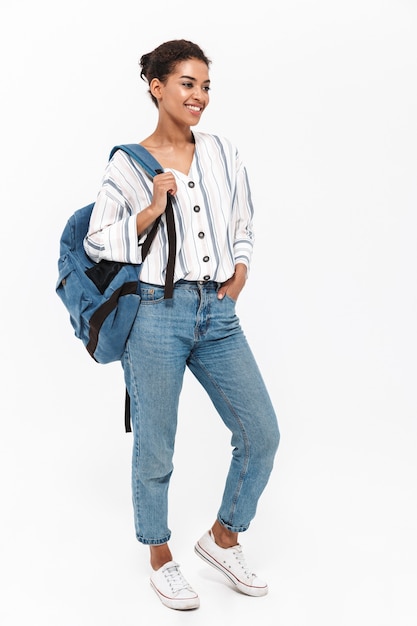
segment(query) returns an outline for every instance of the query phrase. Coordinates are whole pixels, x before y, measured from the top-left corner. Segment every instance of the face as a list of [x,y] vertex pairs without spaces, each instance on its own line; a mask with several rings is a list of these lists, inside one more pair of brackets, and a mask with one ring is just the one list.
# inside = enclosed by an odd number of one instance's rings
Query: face
[[198,123],[204,110],[209,102],[209,92],[210,82],[207,64],[195,58],[178,63],[175,67],[174,71],[169,76],[165,84],[161,83],[158,79],[154,79],[151,83],[151,89],[158,101],[160,115],[167,114],[176,121],[184,123],[190,126]]

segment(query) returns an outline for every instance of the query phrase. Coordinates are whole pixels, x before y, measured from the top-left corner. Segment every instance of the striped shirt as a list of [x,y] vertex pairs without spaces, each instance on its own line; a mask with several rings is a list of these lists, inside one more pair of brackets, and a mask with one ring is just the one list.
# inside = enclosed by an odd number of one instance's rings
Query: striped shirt
[[[236,263],[244,263],[249,270],[254,239],[252,227],[253,208],[247,172],[237,150],[227,139],[204,133],[194,133],[195,149],[192,164],[188,175],[171,168],[165,168],[175,175],[178,192],[172,197],[177,238],[177,247],[174,280],[209,280],[224,282],[233,275]],[[138,237],[136,225],[136,214],[150,205],[152,196],[152,181],[135,160],[119,149],[108,163],[90,221],[89,230],[84,242],[85,251],[91,259],[97,262],[103,259],[138,264],[142,262],[141,246],[150,228]],[[156,237],[141,268],[141,281],[161,285],[165,284],[165,270],[168,258],[168,243],[165,217],[163,213]]]

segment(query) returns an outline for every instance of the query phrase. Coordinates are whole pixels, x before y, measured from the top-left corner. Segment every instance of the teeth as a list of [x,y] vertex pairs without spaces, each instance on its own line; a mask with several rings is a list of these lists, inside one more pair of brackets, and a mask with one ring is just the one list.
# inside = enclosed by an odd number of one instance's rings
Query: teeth
[[190,105],[186,105],[187,107],[188,108],[192,110],[197,111],[197,112],[201,110],[201,108],[196,106]]

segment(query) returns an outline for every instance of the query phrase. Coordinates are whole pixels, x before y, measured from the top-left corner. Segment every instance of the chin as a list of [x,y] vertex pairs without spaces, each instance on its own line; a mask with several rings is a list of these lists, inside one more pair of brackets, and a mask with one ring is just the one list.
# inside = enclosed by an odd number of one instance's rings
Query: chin
[[190,126],[195,126],[200,122],[201,118],[201,115],[198,119],[194,119],[190,122]]

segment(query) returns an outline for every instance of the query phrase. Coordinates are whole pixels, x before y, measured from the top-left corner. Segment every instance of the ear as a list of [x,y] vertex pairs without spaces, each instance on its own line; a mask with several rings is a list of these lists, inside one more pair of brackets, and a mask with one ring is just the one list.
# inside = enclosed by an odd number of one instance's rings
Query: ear
[[150,83],[149,88],[151,94],[158,100],[161,98],[162,92],[161,94],[162,89],[162,85],[161,81],[157,78],[153,78]]

